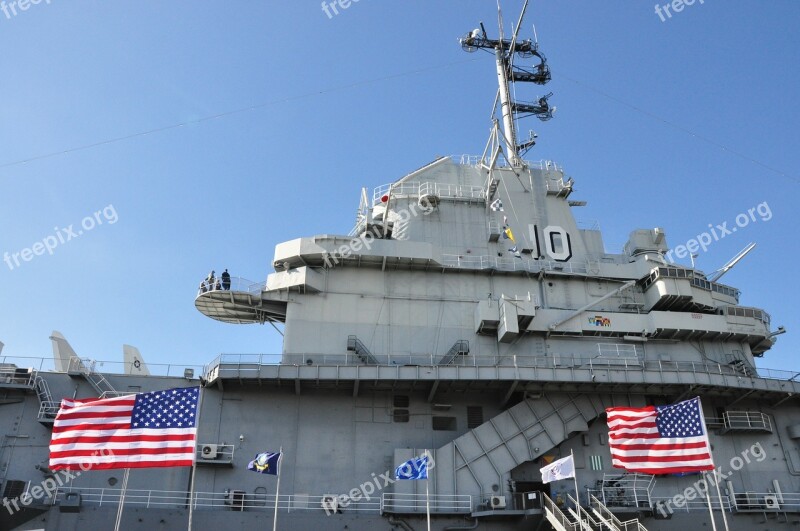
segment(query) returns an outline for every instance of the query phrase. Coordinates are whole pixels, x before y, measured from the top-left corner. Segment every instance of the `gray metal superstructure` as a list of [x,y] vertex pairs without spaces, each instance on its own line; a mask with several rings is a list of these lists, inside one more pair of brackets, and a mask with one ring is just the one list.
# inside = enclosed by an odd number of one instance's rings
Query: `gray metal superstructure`
[[[771,348],[778,333],[764,310],[742,305],[740,290],[711,280],[699,270],[668,263],[666,232],[660,228],[634,230],[621,253],[607,253],[599,227],[575,222],[574,179],[553,161],[529,162],[521,157],[534,141],[517,144],[514,114],[553,117],[546,96],[531,105],[512,101],[508,87],[513,82],[547,83],[550,72],[537,44],[516,38],[491,40],[481,28],[461,39],[465,50],[491,49],[497,62],[499,116],[483,156],[440,157],[394,182],[362,193],[352,233],[299,238],[276,245],[274,270],[263,283],[234,278],[230,289],[201,288],[194,303],[203,314],[228,323],[282,323],[283,349],[279,356],[222,355],[201,368],[145,366],[137,349],[126,346],[125,370],[101,370],[99,364],[79,358],[61,334],[53,333],[55,368],[42,361],[9,360],[0,368],[4,433],[0,472],[6,499],[27,494],[48,477],[64,480],[55,493],[36,498],[19,511],[0,509],[4,529],[111,529],[120,495],[120,471],[90,471],[72,479],[47,470],[49,434],[59,397],[110,395],[203,384],[196,468],[137,470],[130,475],[122,529],[181,529],[187,526],[190,485],[194,479],[194,529],[265,528],[272,524],[276,480],[245,470],[256,453],[283,447],[278,529],[425,529],[426,502],[431,501],[432,529],[579,529],[575,515],[584,520],[583,529],[712,529],[704,492],[689,495],[699,476],[646,476],[611,468],[605,408],[665,404],[700,395],[716,461],[722,473],[721,499],[711,492],[717,527],[723,529],[720,505],[731,529],[777,529],[794,525],[800,510],[800,420],[798,372],[757,369],[755,361]],[[426,497],[424,481],[394,481],[393,468],[425,451],[434,459]],[[575,455],[579,493],[571,480],[542,485],[540,467],[571,452]],[[514,55],[541,61],[529,71],[512,65]]]

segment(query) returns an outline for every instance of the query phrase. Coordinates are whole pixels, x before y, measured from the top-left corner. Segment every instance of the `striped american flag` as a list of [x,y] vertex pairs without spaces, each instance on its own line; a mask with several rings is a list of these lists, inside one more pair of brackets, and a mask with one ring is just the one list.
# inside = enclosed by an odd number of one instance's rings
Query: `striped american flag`
[[613,466],[632,472],[638,472],[650,474],[669,474],[699,472],[714,469],[708,438],[702,417],[700,399],[694,398],[676,404],[665,406],[652,406],[641,408],[608,408],[609,444]]
[[54,423],[50,449],[49,469],[53,470],[66,469],[73,470],[160,467],[191,466],[195,460],[196,429],[199,387],[174,389],[103,399],[63,399]]

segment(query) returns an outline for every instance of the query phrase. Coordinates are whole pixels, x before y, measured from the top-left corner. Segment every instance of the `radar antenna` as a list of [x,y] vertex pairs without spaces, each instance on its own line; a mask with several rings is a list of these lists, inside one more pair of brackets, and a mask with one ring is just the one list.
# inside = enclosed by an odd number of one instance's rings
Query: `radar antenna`
[[[500,31],[500,39],[490,39],[483,24],[460,39],[463,51],[474,52],[480,49],[488,51],[492,50],[495,54],[499,89],[499,101],[502,115],[504,143],[506,144],[506,157],[513,166],[520,166],[524,165],[519,152],[525,152],[535,145],[535,136],[518,145],[515,119],[534,116],[545,122],[553,117],[557,108],[549,103],[552,92],[539,98],[533,102],[517,102],[512,98],[511,84],[520,82],[544,85],[551,80],[551,73],[545,56],[539,49],[538,40],[519,40],[519,34],[529,2],[526,0],[512,38],[507,40],[503,35],[502,16],[498,0],[498,15]],[[514,65],[515,55],[522,59],[537,58],[538,63],[529,67]]]

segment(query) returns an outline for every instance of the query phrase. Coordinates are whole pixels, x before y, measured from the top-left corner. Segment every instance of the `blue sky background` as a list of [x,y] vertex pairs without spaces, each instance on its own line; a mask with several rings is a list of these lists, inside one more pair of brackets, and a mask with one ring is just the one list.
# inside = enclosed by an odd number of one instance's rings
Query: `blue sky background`
[[[111,204],[118,213],[117,224],[104,224],[12,270],[0,262],[0,335],[5,355],[50,357],[50,331],[61,330],[82,357],[122,361],[122,343],[137,345],[149,363],[204,364],[220,353],[280,353],[281,338],[270,326],[231,326],[205,318],[192,305],[198,283],[212,268],[257,281],[267,278],[277,242],[323,233],[347,233],[353,225],[361,186],[375,187],[394,180],[440,155],[482,152],[488,134],[490,110],[496,88],[491,55],[465,54],[456,40],[483,20],[495,34],[495,2],[484,0],[360,0],[330,20],[317,0],[208,2],[50,0],[8,18],[0,11],[0,77],[4,89],[0,112],[0,252],[16,253]],[[716,243],[698,258],[698,268],[713,272],[752,240],[759,247],[723,280],[743,290],[742,305],[762,307],[789,329],[761,365],[796,370],[798,292],[794,274],[798,260],[796,229],[800,159],[797,149],[800,3],[789,0],[705,0],[661,22],[652,2],[533,1],[525,29],[529,36],[533,21],[552,70],[556,120],[523,122],[520,130],[536,129],[541,141],[528,158],[557,160],[577,182],[573,198],[589,200],[579,219],[600,221],[607,247],[619,250],[634,228],[665,227],[670,246],[679,244],[766,201],[774,217],[757,221]],[[503,1],[507,27],[516,21],[522,1]]]

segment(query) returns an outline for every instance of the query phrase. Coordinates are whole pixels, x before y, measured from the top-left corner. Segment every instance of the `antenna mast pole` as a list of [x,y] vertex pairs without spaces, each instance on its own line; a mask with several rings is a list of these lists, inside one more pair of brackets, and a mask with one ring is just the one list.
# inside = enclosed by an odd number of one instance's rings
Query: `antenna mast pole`
[[[530,82],[543,85],[550,81],[551,75],[544,56],[538,49],[538,44],[530,40],[518,41],[518,37],[528,5],[529,0],[525,1],[519,20],[514,30],[513,38],[509,39],[504,38],[502,14],[498,0],[498,23],[500,35],[498,39],[490,39],[483,24],[459,40],[463,49],[469,53],[481,49],[494,52],[499,89],[498,93],[503,126],[503,139],[506,146],[506,157],[512,166],[519,167],[524,165],[520,152],[524,152],[535,145],[535,134],[526,142],[518,144],[515,120],[520,117],[535,116],[544,121],[552,118],[556,108],[550,106],[547,100],[552,94],[540,97],[536,103],[523,103],[515,101],[512,97],[511,84],[517,82]],[[514,64],[515,53],[522,58],[537,57],[540,62],[532,67],[519,66]]]
[[509,85],[506,72],[507,67],[505,51],[500,44],[495,50],[498,79],[500,89],[499,93],[504,127],[504,136],[506,144],[507,153],[507,157],[514,166],[519,166],[520,162],[517,147],[516,133],[512,108],[513,103],[511,99]]

